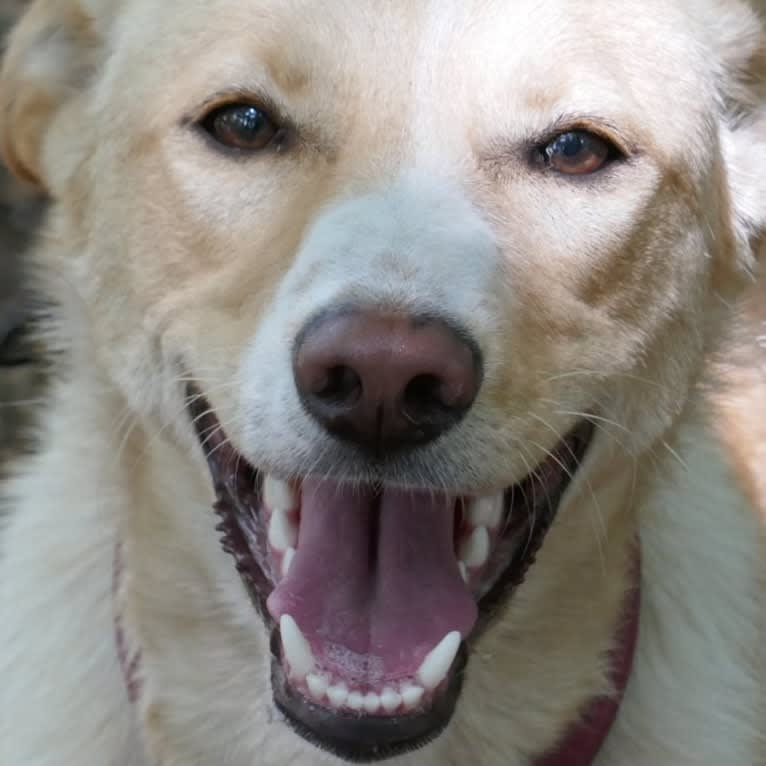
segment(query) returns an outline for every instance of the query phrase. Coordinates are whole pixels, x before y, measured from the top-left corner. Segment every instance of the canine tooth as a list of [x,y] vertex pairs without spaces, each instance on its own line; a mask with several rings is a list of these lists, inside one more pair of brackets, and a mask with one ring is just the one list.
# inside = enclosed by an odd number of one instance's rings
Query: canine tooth
[[342,682],[338,684],[330,686],[327,690],[327,696],[332,706],[336,708],[340,708],[345,704],[349,694],[346,684]]
[[392,713],[400,707],[402,703],[402,696],[390,687],[386,687],[381,694],[380,697],[381,704],[384,710],[388,713]]
[[275,509],[270,520],[268,537],[270,545],[276,550],[280,552],[286,552],[290,547],[295,548],[297,544],[298,527],[290,520],[287,512],[280,509]]
[[469,520],[474,527],[487,527],[491,529],[497,528],[502,521],[504,500],[503,494],[497,494],[495,495],[476,498],[471,505],[469,511]]
[[365,696],[359,692],[355,691],[350,693],[349,694],[346,703],[348,707],[352,710],[357,711],[361,711],[364,706],[365,700]]
[[458,564],[461,576],[463,580],[466,584],[468,583],[470,578],[470,574],[466,565],[464,562],[460,561]]
[[313,670],[316,663],[310,645],[293,618],[286,613],[280,620],[280,630],[283,649],[292,675],[302,679],[307,677]]
[[310,693],[317,701],[322,700],[327,691],[329,684],[328,680],[325,676],[311,673],[306,678],[306,682]]
[[441,682],[445,679],[459,649],[462,640],[459,632],[453,631],[445,636],[436,648],[429,653],[421,665],[416,675],[417,679],[425,689],[431,691],[437,688]]
[[288,548],[284,555],[282,563],[282,574],[285,578],[289,573],[290,568],[293,562],[296,552],[295,548],[290,547],[292,548]]
[[374,714],[379,711],[381,704],[381,699],[379,695],[373,692],[369,692],[364,698],[364,710],[369,714]]
[[410,710],[418,706],[420,703],[425,693],[424,688],[411,683],[406,683],[401,690],[401,697],[406,710]]
[[482,566],[488,561],[490,550],[490,538],[489,533],[486,527],[478,527],[473,532],[469,538],[461,545],[460,558],[469,568],[477,568]]
[[271,511],[278,510],[289,511],[295,509],[298,504],[297,493],[289,483],[283,481],[268,475],[264,481],[263,498],[265,504]]

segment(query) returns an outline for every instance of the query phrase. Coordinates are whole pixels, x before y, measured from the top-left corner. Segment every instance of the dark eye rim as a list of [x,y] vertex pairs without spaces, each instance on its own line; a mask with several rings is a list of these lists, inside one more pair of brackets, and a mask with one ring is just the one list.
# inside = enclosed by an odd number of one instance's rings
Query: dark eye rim
[[[235,94],[229,99],[208,103],[194,116],[184,120],[185,126],[191,126],[200,137],[214,150],[232,158],[246,159],[269,153],[281,152],[287,147],[294,133],[292,124],[282,116],[280,111],[268,104],[264,104],[253,98],[239,97]],[[254,108],[263,114],[266,119],[274,125],[275,131],[270,141],[260,148],[249,148],[232,146],[219,140],[213,130],[213,121],[223,113],[238,108]]]
[[[634,152],[625,141],[596,126],[582,123],[560,125],[537,139],[533,144],[531,155],[532,164],[559,178],[563,178],[575,182],[583,182],[606,173],[616,165],[629,162],[634,157]],[[547,149],[557,140],[563,136],[573,133],[583,133],[602,142],[607,146],[607,155],[602,165],[591,173],[571,174],[560,171],[550,165]]]

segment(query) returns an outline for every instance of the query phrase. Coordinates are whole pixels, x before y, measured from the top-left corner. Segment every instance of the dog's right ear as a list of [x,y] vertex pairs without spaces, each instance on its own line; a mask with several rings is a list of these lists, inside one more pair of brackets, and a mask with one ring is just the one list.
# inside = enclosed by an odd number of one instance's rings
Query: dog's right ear
[[44,190],[50,190],[44,166],[45,142],[62,113],[75,106],[97,66],[97,32],[92,7],[107,0],[33,0],[10,35],[7,50],[0,73],[0,145],[5,163],[19,178]]

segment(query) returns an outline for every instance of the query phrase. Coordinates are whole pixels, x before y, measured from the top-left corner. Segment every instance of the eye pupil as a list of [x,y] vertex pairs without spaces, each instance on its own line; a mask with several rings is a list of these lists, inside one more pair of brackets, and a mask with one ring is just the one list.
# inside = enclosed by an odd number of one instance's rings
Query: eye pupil
[[578,133],[567,133],[559,139],[560,145],[560,150],[562,154],[569,158],[575,157],[583,151],[585,147],[585,139],[583,135]]
[[543,148],[543,156],[546,163],[550,168],[564,175],[590,175],[600,170],[613,158],[616,151],[613,145],[601,137],[583,130],[562,133]]
[[234,130],[241,134],[246,138],[257,133],[264,123],[264,116],[260,111],[253,107],[249,107],[222,114],[220,118],[221,125],[225,128]]
[[263,111],[255,106],[239,104],[222,107],[214,111],[204,120],[202,124],[206,131],[217,141],[227,147],[244,151],[255,151],[264,148],[270,144],[278,132],[277,127]]

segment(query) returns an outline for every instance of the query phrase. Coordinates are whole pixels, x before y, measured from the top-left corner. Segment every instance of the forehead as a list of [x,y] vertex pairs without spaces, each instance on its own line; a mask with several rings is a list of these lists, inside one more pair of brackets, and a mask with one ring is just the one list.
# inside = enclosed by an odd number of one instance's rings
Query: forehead
[[679,0],[588,0],[328,0],[164,0],[129,0],[117,27],[116,60],[129,75],[134,93],[144,89],[148,98],[162,86],[164,98],[172,98],[166,83],[175,83],[179,96],[202,97],[237,87],[276,90],[287,99],[353,105],[369,114],[404,114],[442,123],[470,111],[476,120],[491,120],[499,131],[512,132],[523,114],[527,132],[569,112],[621,120],[629,114],[640,114],[643,128],[656,134],[687,131],[712,102],[707,89],[709,62],[690,32],[691,25]]

